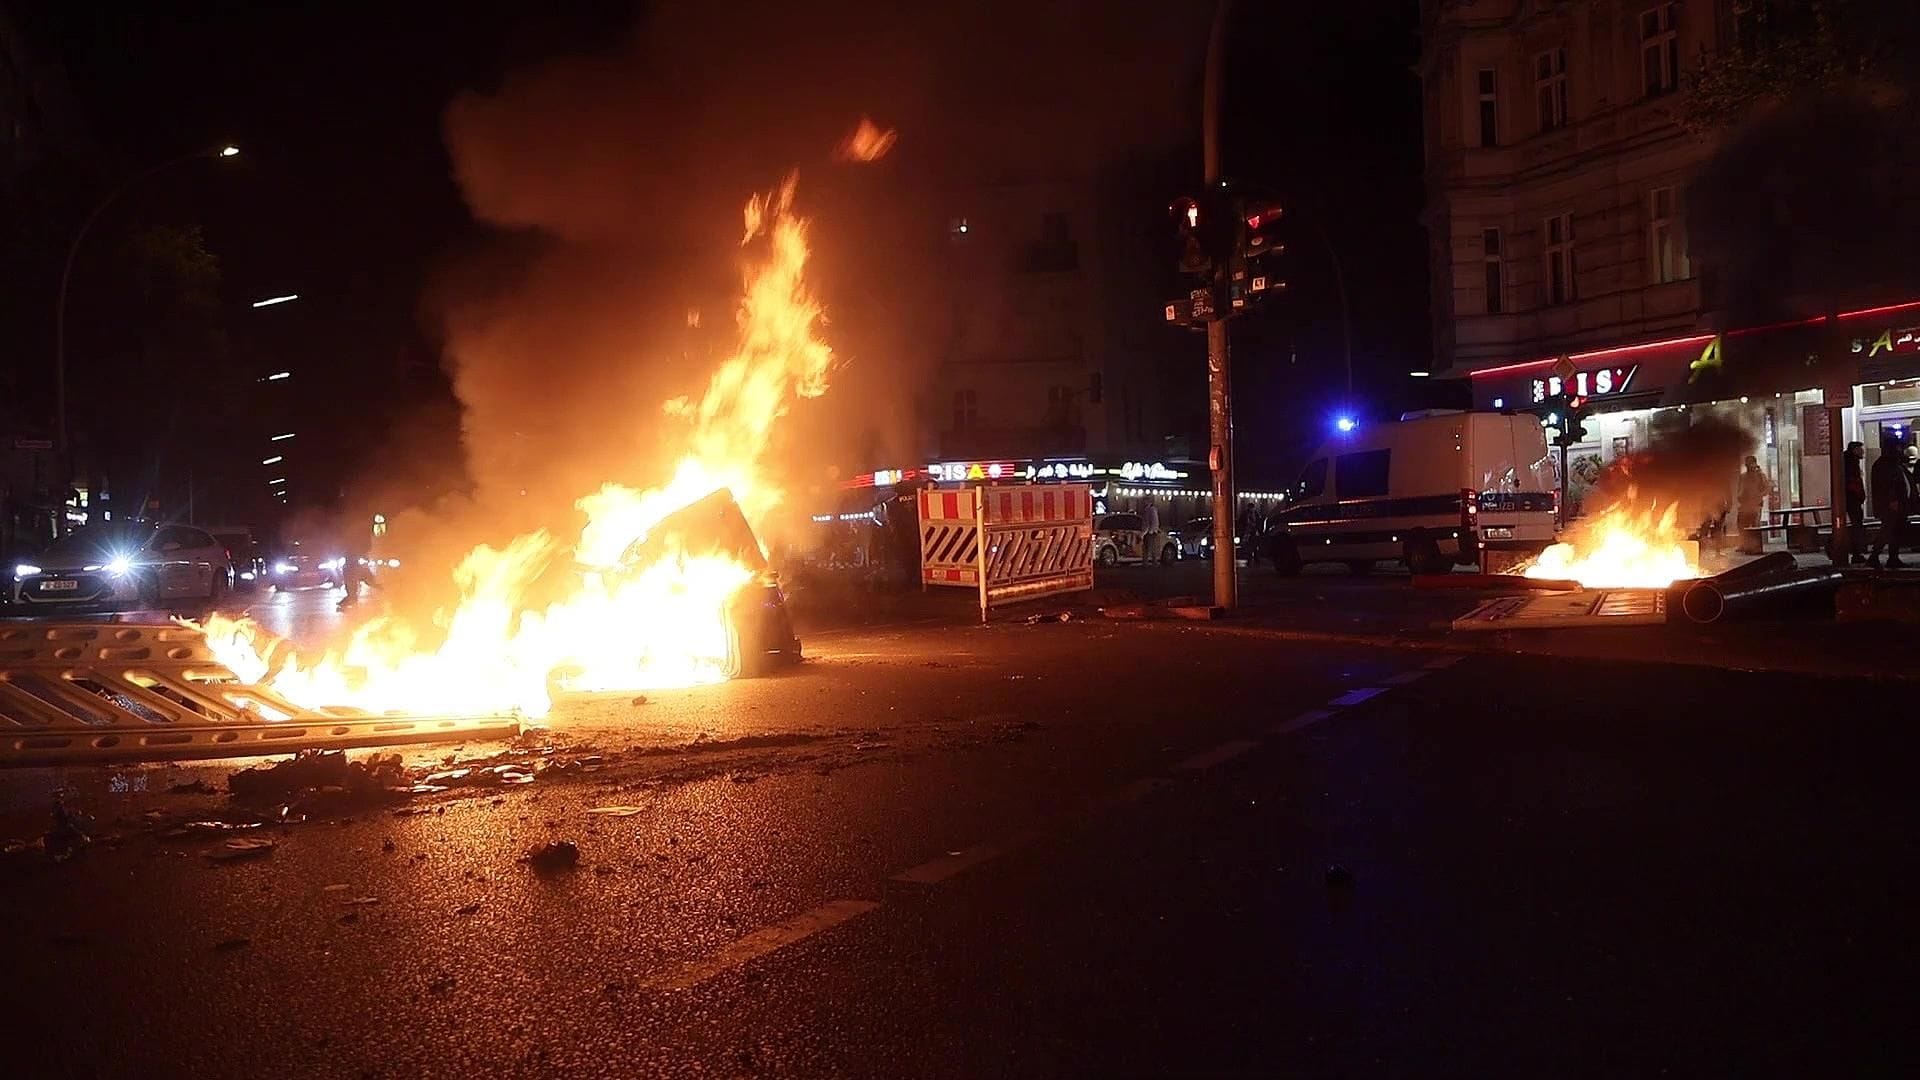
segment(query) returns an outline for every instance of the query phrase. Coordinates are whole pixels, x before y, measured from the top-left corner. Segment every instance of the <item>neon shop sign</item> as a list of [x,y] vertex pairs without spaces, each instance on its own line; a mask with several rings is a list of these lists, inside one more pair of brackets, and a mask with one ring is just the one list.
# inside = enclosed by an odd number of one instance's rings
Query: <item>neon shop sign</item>
[[1547,398],[1564,393],[1574,397],[1600,397],[1623,393],[1628,390],[1638,369],[1638,364],[1576,372],[1568,376],[1553,375],[1532,380],[1531,387],[1532,403],[1542,404]]

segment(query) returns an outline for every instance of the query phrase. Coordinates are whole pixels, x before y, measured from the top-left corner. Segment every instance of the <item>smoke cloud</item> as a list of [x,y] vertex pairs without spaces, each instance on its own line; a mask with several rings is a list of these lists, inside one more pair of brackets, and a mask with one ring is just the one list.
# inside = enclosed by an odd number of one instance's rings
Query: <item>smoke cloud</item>
[[[626,38],[595,54],[559,57],[453,100],[443,121],[456,179],[475,219],[493,229],[490,241],[453,259],[429,290],[425,308],[444,333],[444,360],[459,400],[464,483],[402,509],[388,505],[394,546],[428,566],[449,566],[471,546],[543,527],[567,537],[581,520],[572,502],[609,480],[645,488],[663,481],[682,448],[663,401],[699,392],[731,347],[741,280],[741,205],[798,169],[798,212],[814,219],[809,278],[828,312],[825,332],[840,359],[826,397],[797,404],[766,448],[796,514],[817,509],[835,493],[834,464],[905,460],[918,450],[919,389],[945,344],[939,258],[954,192],[975,184],[1087,175],[1108,161],[1175,142],[1187,133],[1206,28],[1203,13],[1146,0],[986,2],[907,9],[874,1],[804,4],[672,2],[656,4]],[[863,117],[897,138],[878,161],[845,152]]]
[[1676,523],[1688,528],[1724,514],[1745,457],[1753,453],[1758,439],[1732,415],[1712,413],[1696,417],[1689,427],[1666,436],[1648,450],[1615,461],[1596,481],[1589,501],[1592,509],[1624,505],[1636,510],[1677,507]]

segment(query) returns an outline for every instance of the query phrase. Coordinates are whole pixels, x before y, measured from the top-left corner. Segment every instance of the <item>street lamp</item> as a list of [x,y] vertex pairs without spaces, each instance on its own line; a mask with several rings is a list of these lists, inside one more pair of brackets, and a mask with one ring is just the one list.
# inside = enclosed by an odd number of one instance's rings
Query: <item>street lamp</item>
[[241,152],[237,146],[224,145],[213,150],[198,150],[160,163],[127,178],[109,192],[88,214],[70,245],[63,267],[56,305],[56,346],[55,369],[57,454],[61,475],[58,479],[62,493],[61,504],[66,502],[64,493],[71,483],[66,400],[65,325],[67,299],[71,273],[80,247],[97,219],[132,185],[181,163],[209,156],[225,159],[237,156]]
[[252,303],[251,307],[257,309],[281,304],[299,299],[299,294],[288,294],[279,296],[271,297]]

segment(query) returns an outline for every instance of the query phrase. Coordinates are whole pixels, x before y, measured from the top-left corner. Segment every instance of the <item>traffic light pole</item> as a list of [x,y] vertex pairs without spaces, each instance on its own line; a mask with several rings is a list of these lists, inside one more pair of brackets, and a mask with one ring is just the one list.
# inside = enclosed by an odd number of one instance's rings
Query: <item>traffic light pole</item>
[[[1216,317],[1206,323],[1208,354],[1208,405],[1210,436],[1209,472],[1211,478],[1214,606],[1230,610],[1237,606],[1236,546],[1236,510],[1232,471],[1233,465],[1229,343],[1226,319]],[[1231,0],[1217,0],[1209,41],[1204,82],[1203,121],[1204,180],[1210,191],[1220,179],[1219,119],[1223,62]],[[1216,265],[1216,296],[1226,270]]]

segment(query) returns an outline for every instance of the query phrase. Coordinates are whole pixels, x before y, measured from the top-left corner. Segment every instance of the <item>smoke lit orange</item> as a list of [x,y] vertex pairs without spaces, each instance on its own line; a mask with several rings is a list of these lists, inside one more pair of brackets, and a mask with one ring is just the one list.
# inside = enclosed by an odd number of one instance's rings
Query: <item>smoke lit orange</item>
[[[596,690],[638,690],[719,681],[730,669],[727,605],[760,572],[734,556],[668,548],[636,558],[636,547],[669,515],[720,489],[729,490],[750,522],[759,527],[783,496],[762,467],[772,428],[796,399],[823,394],[834,354],[818,334],[823,312],[806,284],[807,222],[793,214],[794,178],[776,192],[747,203],[743,243],[755,246],[737,313],[738,342],[698,400],[676,399],[665,407],[680,422],[685,448],[671,476],[647,491],[610,482],[576,501],[587,521],[570,543],[537,529],[499,547],[477,544],[451,572],[461,598],[426,627],[392,616],[377,616],[319,657],[302,657],[249,621],[212,616],[204,628],[215,655],[244,680],[263,683],[305,708],[352,707],[374,712],[471,713],[517,709],[534,718],[548,713],[553,685]],[[561,598],[536,604],[531,595],[557,591]]]

